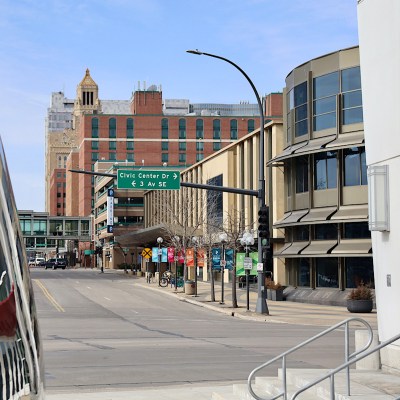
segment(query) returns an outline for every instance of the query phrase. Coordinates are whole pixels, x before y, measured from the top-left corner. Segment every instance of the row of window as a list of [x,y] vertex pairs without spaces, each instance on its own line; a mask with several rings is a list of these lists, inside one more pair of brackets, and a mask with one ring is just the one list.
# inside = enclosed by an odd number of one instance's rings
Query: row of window
[[[117,138],[117,125],[116,118],[110,118],[108,121],[109,138]],[[134,118],[127,118],[125,127],[126,131],[126,138],[134,138]],[[231,140],[238,140],[238,122],[235,118],[230,121],[230,136]],[[216,140],[221,139],[221,121],[218,119],[213,119],[213,138]],[[196,139],[204,139],[204,123],[203,119],[196,119]],[[99,138],[99,118],[93,117],[91,123],[91,134],[92,138]],[[161,138],[168,139],[169,133],[169,121],[166,117],[161,120]],[[181,118],[178,122],[179,125],[178,130],[178,137],[181,139],[186,139],[186,119]],[[247,120],[247,129],[248,133],[254,131],[255,127],[255,123],[253,119]]]
[[304,82],[296,86],[288,92],[287,99],[288,125],[287,138],[290,142],[292,128],[291,123],[290,112],[294,109],[294,136],[299,137],[308,134],[309,129],[308,112],[310,106],[312,110],[312,131],[318,131],[336,127],[338,110],[340,110],[341,123],[345,125],[363,122],[363,113],[361,84],[360,67],[353,67],[314,78],[312,84],[312,99],[309,99],[308,92],[308,81]]
[[344,284],[346,288],[353,288],[357,287],[361,284],[367,285],[373,288],[374,286],[373,261],[372,257],[348,257],[343,259],[343,266],[340,266],[338,258],[323,257],[319,258],[300,258],[288,260],[290,265],[289,284],[295,286],[310,287],[333,288],[338,288],[342,269],[344,273]]
[[371,238],[371,233],[369,230],[367,222],[352,222],[350,223],[344,223],[339,225],[334,223],[319,224],[311,225],[304,225],[294,226],[291,228],[287,228],[287,237],[292,236],[293,241],[309,241],[310,239],[315,240],[334,240],[338,239],[338,234],[339,232],[342,239],[367,239]]
[[[310,156],[301,156],[294,159],[295,179],[295,189],[296,193],[303,193],[309,191],[309,163],[312,167],[311,175],[312,173],[314,184],[314,190],[321,190],[337,188],[338,176],[338,160],[339,154],[342,154],[343,160],[343,186],[350,186],[367,185],[367,170],[365,154],[365,147],[354,147],[345,149],[340,152],[335,151],[331,152],[317,153]],[[291,196],[291,182],[288,178],[288,196]],[[311,163],[308,161],[311,156]]]

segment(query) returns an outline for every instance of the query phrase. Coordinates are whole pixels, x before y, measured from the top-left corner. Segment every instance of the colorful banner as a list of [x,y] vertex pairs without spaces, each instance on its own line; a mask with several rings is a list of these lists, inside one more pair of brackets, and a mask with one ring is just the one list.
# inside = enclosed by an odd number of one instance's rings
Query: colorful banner
[[234,255],[234,250],[232,249],[226,249],[225,252],[225,260],[226,262],[225,269],[231,270],[233,269],[234,259],[233,261]]
[[159,262],[158,255],[158,247],[153,247],[152,250],[152,262],[157,263]]
[[180,263],[184,263],[185,261],[184,255],[183,251],[179,251],[178,254],[178,262]]
[[187,267],[194,267],[194,249],[192,248],[186,248],[186,263]]
[[175,260],[175,248],[173,247],[168,247],[167,250],[167,256],[168,262],[174,262]]
[[[245,253],[236,253],[236,275],[239,276],[244,276],[245,274],[244,265],[244,261]],[[253,252],[248,255],[252,258],[252,269],[248,271],[250,275],[256,275],[258,274],[257,270],[258,254],[257,252]]]
[[168,249],[166,248],[162,248],[161,251],[161,262],[166,262],[164,263],[168,262]]
[[199,248],[197,251],[197,266],[200,267],[204,267],[204,260],[205,250],[203,248]]
[[221,249],[219,248],[213,248],[212,251],[212,269],[216,271],[220,271],[221,269],[220,260],[221,262]]

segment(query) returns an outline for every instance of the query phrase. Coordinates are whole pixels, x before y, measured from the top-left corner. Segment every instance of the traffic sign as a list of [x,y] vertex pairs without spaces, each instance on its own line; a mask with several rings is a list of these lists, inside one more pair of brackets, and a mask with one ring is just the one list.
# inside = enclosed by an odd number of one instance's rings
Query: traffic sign
[[250,257],[244,257],[243,261],[243,265],[245,270],[251,270],[252,268],[252,258]]
[[150,259],[152,255],[152,250],[150,248],[147,248],[143,249],[143,250],[141,255],[146,259]]
[[153,190],[180,190],[180,170],[124,170],[119,169],[117,175],[117,188],[120,189]]

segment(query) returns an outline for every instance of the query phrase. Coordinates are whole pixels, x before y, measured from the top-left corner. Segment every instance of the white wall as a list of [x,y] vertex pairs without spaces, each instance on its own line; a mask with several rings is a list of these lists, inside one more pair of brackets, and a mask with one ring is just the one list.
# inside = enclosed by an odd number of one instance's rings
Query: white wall
[[[386,340],[400,332],[400,182],[399,178],[400,174],[400,0],[360,0],[358,6],[358,16],[364,117],[365,141],[366,145],[367,165],[389,165],[390,232],[372,232],[379,335],[381,341]],[[387,275],[391,275],[391,287],[387,287]],[[396,346],[399,351],[397,359],[400,359],[400,347]]]

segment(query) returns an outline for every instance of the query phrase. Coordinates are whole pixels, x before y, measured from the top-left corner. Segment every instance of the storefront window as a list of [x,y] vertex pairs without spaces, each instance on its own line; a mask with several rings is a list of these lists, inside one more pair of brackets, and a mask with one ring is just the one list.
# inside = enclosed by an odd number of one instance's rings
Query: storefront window
[[325,287],[338,288],[339,284],[338,265],[338,258],[315,258],[316,265],[317,281],[317,287]]

